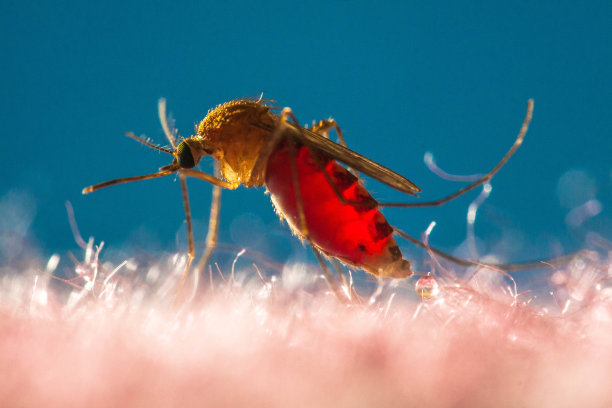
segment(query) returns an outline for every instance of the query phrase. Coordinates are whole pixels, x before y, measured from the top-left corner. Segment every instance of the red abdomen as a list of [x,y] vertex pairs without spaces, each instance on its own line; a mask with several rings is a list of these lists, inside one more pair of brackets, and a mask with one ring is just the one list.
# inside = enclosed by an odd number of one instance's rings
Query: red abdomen
[[[304,238],[302,231],[294,185],[299,185],[307,230],[312,243],[323,252],[352,265],[358,266],[375,275],[390,276],[399,278],[411,275],[409,263],[402,259],[402,255],[392,235],[393,229],[379,210],[377,202],[360,184],[358,179],[346,169],[318,150],[313,154],[310,149],[294,141],[294,148],[290,149],[286,141],[279,144],[268,160],[265,180],[273,202],[280,215],[288,221],[294,233]],[[297,183],[294,182],[290,155],[291,150],[294,152],[297,171]],[[343,203],[337,195],[338,192],[348,203]],[[331,185],[330,180],[335,185],[337,193]],[[322,168],[329,176],[329,181],[323,172]]]

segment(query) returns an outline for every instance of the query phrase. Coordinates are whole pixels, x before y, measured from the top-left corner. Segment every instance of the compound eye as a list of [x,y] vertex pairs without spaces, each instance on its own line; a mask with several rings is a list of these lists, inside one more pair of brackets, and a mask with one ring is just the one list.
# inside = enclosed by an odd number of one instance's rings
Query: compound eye
[[191,150],[187,144],[183,140],[179,145],[177,149],[178,157],[178,163],[181,168],[193,168],[196,164],[192,154]]

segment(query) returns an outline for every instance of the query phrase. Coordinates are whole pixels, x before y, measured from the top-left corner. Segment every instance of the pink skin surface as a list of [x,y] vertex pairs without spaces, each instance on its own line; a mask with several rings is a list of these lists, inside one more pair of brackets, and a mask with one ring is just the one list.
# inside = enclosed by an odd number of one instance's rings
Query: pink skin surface
[[[452,269],[433,276],[442,290],[429,301],[420,301],[414,293],[415,280],[383,283],[377,291],[357,287],[364,301],[339,302],[313,266],[287,265],[279,276],[259,275],[246,257],[237,260],[235,270],[200,286],[206,287],[190,300],[183,299],[179,308],[171,307],[185,259],[177,255],[145,267],[128,263],[112,273],[116,265],[102,264],[90,244],[86,260],[77,264],[78,277],[67,284],[47,277],[56,268],[51,260],[46,268],[34,262],[3,270],[0,293],[0,399],[2,407],[234,407],[612,407],[612,299],[609,265],[591,252],[560,269],[544,271],[549,286],[544,290],[516,295],[507,279],[494,271],[470,271],[460,280]],[[188,285],[182,293],[191,293]]]

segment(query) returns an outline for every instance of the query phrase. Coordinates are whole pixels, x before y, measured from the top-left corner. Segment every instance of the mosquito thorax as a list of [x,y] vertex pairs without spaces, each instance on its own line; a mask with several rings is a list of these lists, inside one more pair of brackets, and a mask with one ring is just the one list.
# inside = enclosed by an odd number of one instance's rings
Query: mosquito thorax
[[278,118],[262,100],[246,98],[227,102],[212,109],[197,126],[197,135],[190,139],[198,145],[191,145],[194,156],[198,153],[193,150],[199,149],[203,150],[203,154],[208,154],[217,160],[223,178],[228,182],[241,184],[247,187],[263,186],[264,182],[265,166],[253,171],[255,165],[269,142],[277,123]]

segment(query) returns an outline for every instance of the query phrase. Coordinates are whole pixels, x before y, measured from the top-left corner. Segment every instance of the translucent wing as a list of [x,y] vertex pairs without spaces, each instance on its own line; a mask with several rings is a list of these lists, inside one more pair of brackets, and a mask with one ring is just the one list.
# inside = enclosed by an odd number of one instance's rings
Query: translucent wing
[[305,145],[319,150],[325,153],[334,159],[345,164],[359,172],[369,176],[399,191],[407,193],[415,196],[422,190],[408,179],[393,171],[345,147],[307,129],[286,123],[288,130],[294,137]]

